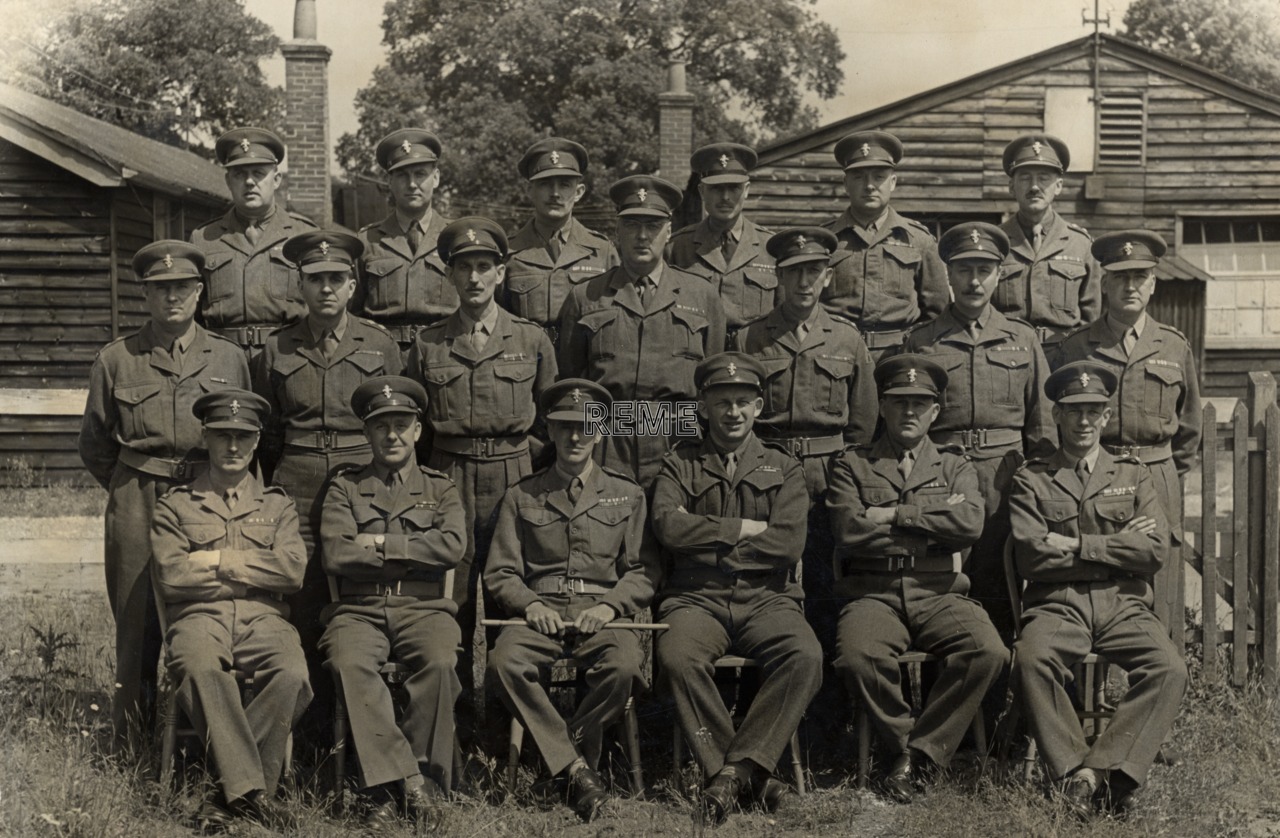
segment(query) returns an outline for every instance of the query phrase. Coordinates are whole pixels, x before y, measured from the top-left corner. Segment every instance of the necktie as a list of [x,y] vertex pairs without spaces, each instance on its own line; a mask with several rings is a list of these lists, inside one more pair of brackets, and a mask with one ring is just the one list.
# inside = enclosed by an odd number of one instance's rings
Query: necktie
[[808,323],[802,322],[796,326],[795,333],[799,344],[803,344],[810,330]]
[[400,482],[401,476],[399,471],[392,471],[387,475],[386,482],[388,490],[393,494]]
[[567,490],[567,494],[569,499],[572,504],[576,505],[581,496],[583,489],[583,483],[580,477],[575,476],[572,480]]
[[326,330],[322,336],[320,344],[321,350],[323,355],[326,360],[331,360],[338,347],[338,340],[333,330]]
[[731,452],[724,455],[724,468],[728,477],[732,478],[735,475],[737,458],[735,452]]
[[410,223],[407,235],[408,244],[412,252],[416,254],[421,243],[422,237],[422,230],[419,222],[416,220]]
[[234,488],[230,488],[226,490],[225,489],[223,497],[228,510],[234,511],[236,505],[238,500],[238,491]]
[[727,230],[722,236],[721,246],[720,246],[722,257],[726,265],[728,265],[735,251],[735,243],[730,233]]
[[648,299],[650,295],[651,285],[650,277],[642,277],[637,284],[637,289],[641,303],[647,307]]
[[1139,338],[1138,334],[1135,328],[1130,327],[1126,330],[1122,339],[1122,344],[1126,355],[1131,354],[1136,346]]
[[909,451],[904,451],[901,456],[898,463],[898,468],[904,480],[908,480],[913,467],[913,454]]
[[967,332],[975,344],[979,341],[979,327],[977,321],[970,321],[967,327]]
[[546,248],[553,262],[557,262],[561,251],[561,243],[559,233],[552,235],[547,241]]
[[474,348],[477,352],[483,350],[487,342],[487,336],[481,323],[476,323],[473,328],[472,333],[472,343]]
[[256,221],[248,224],[245,230],[245,236],[251,245],[256,246],[261,238],[262,232],[261,228]]
[[1033,250],[1038,252],[1041,246],[1043,239],[1043,225],[1037,224],[1032,227],[1033,239]]
[[1082,487],[1086,487],[1089,480],[1090,474],[1087,461],[1082,458],[1076,462],[1075,472],[1080,482]]

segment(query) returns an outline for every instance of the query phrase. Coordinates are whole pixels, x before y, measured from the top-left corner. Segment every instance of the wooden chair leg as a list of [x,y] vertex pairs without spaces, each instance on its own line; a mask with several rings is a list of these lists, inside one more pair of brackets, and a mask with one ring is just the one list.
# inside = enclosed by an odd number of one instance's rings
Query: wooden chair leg
[[793,733],[790,742],[791,762],[794,780],[798,795],[802,797],[806,794],[804,772],[800,757],[799,735],[798,730]]
[[335,809],[339,813],[345,810],[345,782],[348,729],[348,711],[339,689],[335,691],[335,699],[333,733],[334,737],[334,781]]
[[980,758],[980,775],[985,775],[988,764],[988,741],[983,713],[981,707],[974,717],[971,728],[974,739]]
[[684,741],[682,731],[678,722],[674,722],[673,727],[672,758],[672,785],[677,788],[680,788],[680,784],[684,759]]
[[858,755],[857,776],[857,783],[859,790],[867,787],[870,765],[870,752],[871,746],[869,717],[864,707],[859,704],[855,710],[855,723]]
[[643,796],[645,788],[643,779],[642,758],[640,746],[637,716],[634,703],[634,696],[628,698],[624,710],[623,717],[624,731],[628,753],[630,781],[633,795],[638,798]]
[[280,783],[287,789],[292,790],[294,778],[293,767],[293,747],[294,743],[292,730],[291,729],[286,739],[281,772]]
[[507,774],[508,794],[514,793],[517,770],[522,750],[523,740],[525,732],[523,726],[516,717],[512,716],[510,727]]
[[163,704],[161,712],[162,731],[161,736],[161,751],[159,761],[158,779],[162,787],[167,790],[173,788],[173,774],[177,732],[177,704],[176,697],[171,690]]
[[1033,778],[1035,765],[1037,757],[1037,745],[1033,736],[1027,735],[1027,749],[1024,757],[1023,774],[1024,781],[1029,783]]

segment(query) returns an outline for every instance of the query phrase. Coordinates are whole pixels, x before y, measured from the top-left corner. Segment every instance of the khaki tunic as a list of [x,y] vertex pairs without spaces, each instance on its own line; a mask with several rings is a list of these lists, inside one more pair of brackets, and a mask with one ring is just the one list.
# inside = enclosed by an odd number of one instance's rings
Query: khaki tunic
[[704,278],[715,288],[725,312],[728,343],[727,348],[732,348],[735,333],[747,324],[769,313],[777,305],[779,292],[774,258],[767,253],[766,245],[773,232],[747,218],[742,218],[741,233],[728,262],[723,257],[720,234],[713,232],[707,219],[682,229],[672,236],[668,245],[667,260],[669,264]]
[[570,289],[618,265],[619,261],[615,248],[606,236],[588,228],[575,219],[570,219],[560,253],[554,260],[530,220],[509,239],[510,254],[507,264],[505,280],[499,291],[502,305],[510,312],[542,326],[554,344],[558,337],[559,314]]
[[416,252],[411,247],[394,211],[378,223],[368,225],[360,230],[359,237],[366,247],[359,261],[359,283],[350,307],[353,311],[388,328],[405,353],[409,350],[418,331],[425,326],[443,319],[458,307],[459,301],[455,289],[446,274],[446,267],[437,249],[438,234],[452,221],[433,210]]
[[1046,353],[1072,329],[1094,322],[1101,314],[1101,267],[1091,253],[1092,240],[1084,229],[1051,210],[1043,223],[1042,244],[1037,252],[1015,215],[1000,226],[1010,239],[1010,252],[1001,266],[1001,276],[992,300],[993,305],[1002,312],[1029,322],[1035,328]]

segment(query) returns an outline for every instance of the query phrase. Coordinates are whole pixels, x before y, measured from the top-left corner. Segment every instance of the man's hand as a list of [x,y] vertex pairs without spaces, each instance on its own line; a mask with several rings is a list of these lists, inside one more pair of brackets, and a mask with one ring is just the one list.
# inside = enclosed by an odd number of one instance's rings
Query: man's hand
[[764,521],[759,521],[747,519],[742,519],[738,540],[739,542],[762,533],[768,529],[768,523]]
[[874,524],[883,525],[892,524],[896,516],[896,506],[894,507],[870,507],[866,509],[866,518]]
[[525,613],[525,619],[527,624],[539,632],[549,636],[561,635],[566,625],[558,613],[539,601],[529,605]]
[[1045,542],[1051,547],[1071,553],[1078,553],[1081,545],[1079,538],[1074,538],[1057,533],[1050,532],[1045,537]]
[[592,634],[600,630],[603,626],[617,618],[617,613],[611,606],[602,603],[592,607],[580,613],[572,625],[582,634]]
[[1157,523],[1155,519],[1147,516],[1137,516],[1129,521],[1121,530],[1122,533],[1137,532],[1145,534],[1149,534],[1155,531]]

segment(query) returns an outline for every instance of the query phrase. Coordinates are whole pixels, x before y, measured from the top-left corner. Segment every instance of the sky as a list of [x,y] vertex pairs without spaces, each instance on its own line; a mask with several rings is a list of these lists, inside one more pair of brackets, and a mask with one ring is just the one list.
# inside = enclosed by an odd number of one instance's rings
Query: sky
[[[1093,30],[1081,18],[1094,16],[1094,0],[814,0],[813,10],[836,29],[845,54],[843,90],[832,100],[813,99],[823,125],[1084,36]],[[330,65],[330,109],[333,140],[359,127],[353,105],[356,92],[369,83],[373,69],[384,60],[381,23],[383,3],[378,0],[317,0],[318,40],[334,50]],[[245,0],[246,8],[287,40],[292,37],[293,0]],[[1115,33],[1131,0],[1100,0],[1100,16],[1112,20],[1103,30]],[[283,85],[284,59],[277,57],[265,68],[270,82]]]

